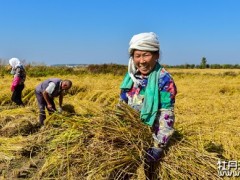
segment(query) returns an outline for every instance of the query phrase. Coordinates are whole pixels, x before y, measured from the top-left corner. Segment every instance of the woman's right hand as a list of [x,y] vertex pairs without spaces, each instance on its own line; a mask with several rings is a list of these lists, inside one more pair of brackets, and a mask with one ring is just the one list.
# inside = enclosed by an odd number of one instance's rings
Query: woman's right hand
[[53,111],[54,110],[51,104],[47,104],[47,107],[48,109]]

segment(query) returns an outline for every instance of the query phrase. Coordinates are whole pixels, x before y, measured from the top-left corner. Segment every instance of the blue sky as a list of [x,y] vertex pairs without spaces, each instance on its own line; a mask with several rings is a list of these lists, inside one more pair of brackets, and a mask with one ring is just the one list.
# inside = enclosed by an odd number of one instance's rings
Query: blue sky
[[161,63],[173,65],[189,63],[190,64],[199,64],[202,57],[206,57],[209,64],[224,64],[228,63],[235,64],[240,64],[240,0],[176,0],[121,0],[117,1],[111,0],[0,0],[0,58],[7,59],[14,57],[24,59],[28,62],[34,62],[43,63],[49,65],[53,64],[72,63],[87,64],[110,63],[127,64],[128,60],[128,43],[133,35],[142,32],[155,32],[159,37],[161,49]]

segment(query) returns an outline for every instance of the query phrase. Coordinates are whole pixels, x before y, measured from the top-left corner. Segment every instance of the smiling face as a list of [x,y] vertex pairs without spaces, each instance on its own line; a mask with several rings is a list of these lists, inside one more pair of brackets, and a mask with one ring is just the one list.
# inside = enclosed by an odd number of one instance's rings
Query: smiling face
[[144,75],[148,75],[153,69],[154,68],[159,57],[159,53],[157,52],[144,51],[138,50],[134,50],[133,55],[133,60],[137,68],[143,76]]

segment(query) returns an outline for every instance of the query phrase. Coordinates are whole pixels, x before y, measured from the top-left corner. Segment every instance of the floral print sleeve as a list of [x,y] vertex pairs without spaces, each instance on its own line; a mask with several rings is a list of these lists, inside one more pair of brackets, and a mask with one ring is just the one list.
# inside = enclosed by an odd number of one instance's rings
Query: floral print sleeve
[[159,108],[162,109],[173,109],[175,101],[175,97],[177,93],[177,90],[174,82],[172,78],[168,72],[163,68],[162,68],[159,80],[160,99],[160,103]]
[[174,131],[173,125],[174,125],[175,118],[174,113],[174,109],[175,97],[177,93],[177,90],[174,82],[172,78],[168,72],[163,68],[162,68],[159,80],[160,101],[159,108],[160,110],[153,127],[153,133],[154,145],[157,147],[162,147],[166,146],[168,142]]

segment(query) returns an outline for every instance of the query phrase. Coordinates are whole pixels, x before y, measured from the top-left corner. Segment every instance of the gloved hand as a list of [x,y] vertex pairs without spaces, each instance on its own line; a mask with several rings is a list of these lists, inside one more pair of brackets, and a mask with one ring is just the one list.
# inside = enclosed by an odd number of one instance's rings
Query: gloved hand
[[58,110],[59,113],[62,113],[63,110],[62,107],[59,107]]
[[51,104],[48,104],[47,107],[48,110],[52,112],[55,112],[56,110],[56,108],[55,110]]
[[155,162],[159,161],[163,153],[163,148],[152,147],[147,150],[146,159],[148,162]]

